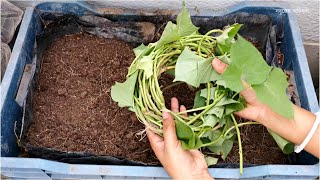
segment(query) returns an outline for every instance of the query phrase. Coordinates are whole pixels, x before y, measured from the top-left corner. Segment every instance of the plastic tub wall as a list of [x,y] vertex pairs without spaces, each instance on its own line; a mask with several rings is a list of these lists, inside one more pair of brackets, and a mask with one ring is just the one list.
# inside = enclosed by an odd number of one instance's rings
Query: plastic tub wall
[[[168,175],[163,168],[159,167],[128,166],[100,165],[70,164],[35,158],[23,158],[17,157],[20,152],[13,130],[15,121],[21,124],[22,109],[15,100],[17,91],[23,74],[24,67],[32,62],[36,34],[42,30],[42,25],[41,20],[37,12],[44,14],[48,12],[58,12],[62,14],[71,14],[82,15],[88,13],[95,14],[99,14],[96,7],[88,6],[85,2],[77,3],[41,3],[36,6],[37,11],[32,7],[27,7],[16,42],[12,52],[11,59],[1,85],[1,99],[0,103],[1,117],[1,174],[14,179],[68,179],[72,178],[81,179],[125,179],[167,179]],[[317,100],[313,86],[307,61],[298,25],[294,14],[279,14],[281,7],[267,5],[264,3],[240,3],[223,13],[214,15],[222,15],[238,11],[242,12],[257,13],[270,15],[275,23],[281,19],[285,21],[285,33],[282,50],[285,58],[285,68],[294,71],[295,79],[300,97],[302,107],[316,113],[319,109]],[[264,179],[313,179],[319,176],[319,164],[317,159],[307,153],[304,152],[297,155],[297,161],[299,165],[264,165],[244,168],[244,173],[240,176],[238,168],[210,168],[209,171],[216,178],[236,179],[241,178]],[[121,14],[124,19],[132,17],[135,12],[128,11]],[[213,15],[212,12],[202,12],[198,17],[208,17]]]

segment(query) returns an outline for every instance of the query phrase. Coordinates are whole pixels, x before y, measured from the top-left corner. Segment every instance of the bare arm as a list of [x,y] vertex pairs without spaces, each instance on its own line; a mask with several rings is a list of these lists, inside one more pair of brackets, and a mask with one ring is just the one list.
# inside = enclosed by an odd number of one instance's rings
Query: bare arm
[[[265,108],[265,111],[259,120],[255,120],[272,130],[284,138],[293,143],[299,145],[303,142],[306,137],[311,129],[315,121],[316,116],[312,113],[308,111],[294,105],[294,119],[292,120],[287,119],[274,112],[269,108]],[[319,136],[320,130],[319,126],[308,144],[306,145],[305,150],[310,153],[319,158],[320,153],[319,152]]]

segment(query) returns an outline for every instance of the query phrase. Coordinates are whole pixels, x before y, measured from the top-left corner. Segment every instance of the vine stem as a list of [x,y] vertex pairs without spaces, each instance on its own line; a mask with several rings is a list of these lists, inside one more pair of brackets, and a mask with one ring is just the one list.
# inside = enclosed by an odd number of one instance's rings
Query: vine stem
[[[181,81],[177,82],[176,82],[163,88],[162,91],[165,91],[177,85],[183,84],[185,82],[179,82]],[[182,114],[182,113],[181,112],[181,114]]]
[[[254,124],[258,125],[261,123],[255,122],[244,122],[246,123],[242,123],[238,124],[238,128],[239,127],[246,125],[254,125]],[[235,129],[235,126],[233,126],[227,130],[224,135],[225,137],[231,130]]]
[[206,105],[208,106],[210,104],[211,90],[211,85],[210,84],[212,83],[208,82],[207,85],[207,98]]
[[239,93],[238,91],[237,93],[235,93],[232,97],[232,99],[236,97]]
[[192,112],[202,110],[207,108],[211,106],[209,104],[208,106],[198,107],[200,108],[191,109],[184,111],[178,112],[177,114],[179,115]]
[[219,137],[215,140],[208,143],[202,144],[201,147],[204,147],[211,146],[218,142],[223,136],[225,131],[226,131],[226,127],[228,126],[228,121],[226,121],[226,123],[223,128],[222,132]]
[[237,134],[238,141],[239,151],[239,155],[240,171],[241,176],[243,173],[243,157],[242,148],[242,144],[240,135],[240,131],[236,120],[235,119],[234,115],[232,114],[231,113],[231,117],[235,125],[234,126],[236,130]]
[[213,103],[208,106],[205,107],[208,107],[201,112],[201,113],[196,116],[190,121],[187,123],[189,125],[196,121],[197,119],[203,115],[218,103],[225,95],[226,94],[222,94],[216,99],[215,99]]
[[203,40],[211,34],[217,32],[223,33],[223,31],[219,29],[214,29],[210,31],[205,34],[200,41],[198,47],[199,47],[198,50],[198,54],[201,55],[201,53],[200,48],[203,41]]

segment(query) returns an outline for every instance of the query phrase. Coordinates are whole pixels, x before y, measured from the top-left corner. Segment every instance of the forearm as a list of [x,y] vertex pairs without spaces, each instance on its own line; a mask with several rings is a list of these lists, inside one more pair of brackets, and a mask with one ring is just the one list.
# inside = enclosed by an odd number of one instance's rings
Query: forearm
[[[272,130],[284,138],[293,143],[298,145],[302,143],[308,134],[312,127],[314,123],[316,116],[312,113],[294,105],[294,119],[290,120],[279,115],[268,108],[266,108],[263,118],[260,119],[260,123],[261,123],[266,127]],[[305,150],[317,157],[319,157],[319,137],[320,129],[318,126],[317,130],[310,141],[305,148]]]

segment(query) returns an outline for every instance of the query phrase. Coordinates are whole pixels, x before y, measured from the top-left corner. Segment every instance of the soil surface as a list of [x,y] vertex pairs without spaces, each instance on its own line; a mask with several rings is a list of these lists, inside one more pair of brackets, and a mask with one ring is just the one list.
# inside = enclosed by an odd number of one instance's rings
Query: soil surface
[[[110,90],[115,81],[122,82],[127,73],[127,69],[134,58],[134,54],[131,47],[125,43],[117,40],[109,40],[86,34],[76,34],[58,39],[51,45],[44,55],[42,68],[40,73],[39,86],[33,100],[33,120],[27,135],[27,141],[33,145],[51,148],[62,151],[68,151],[87,152],[98,155],[109,155],[147,163],[155,164],[159,163],[152,150],[147,139],[137,134],[145,128],[127,108],[119,108],[115,102],[111,99]],[[261,164],[281,164],[286,163],[287,159],[264,127],[256,125],[241,127],[243,145],[244,163]],[[170,97],[177,97],[181,104],[185,105],[187,109],[192,108],[195,91],[185,84],[181,84],[163,91],[167,107],[170,108]],[[235,140],[235,146],[225,162],[237,163],[239,159],[237,144]],[[165,87],[171,84],[173,78],[168,75],[163,75],[160,79],[160,84]]]
[[[165,102],[166,107],[169,108],[171,107],[171,98],[173,97],[177,97],[179,101],[179,104],[183,105],[187,108],[185,109],[192,109],[193,107],[194,102],[194,98],[196,91],[192,87],[187,85],[186,83],[180,83],[179,81],[177,85],[174,85],[173,80],[174,80],[174,76],[168,75],[170,74],[163,73],[159,79],[159,84],[164,96]],[[171,88],[167,88],[170,86],[171,86]]]
[[[246,164],[250,163],[251,164],[288,164],[290,161],[288,156],[283,153],[265,127],[261,125],[250,125],[248,126],[243,126],[239,128],[240,130],[242,143],[243,161]],[[239,163],[238,142],[236,137],[235,139],[233,148],[230,153],[226,158],[226,162]],[[244,122],[247,120],[238,120],[238,122]]]
[[139,141],[142,137],[135,134],[145,129],[143,124],[138,121],[133,113],[124,108],[119,108],[115,102],[111,98],[110,91],[112,86],[117,81],[123,81],[127,73],[128,67],[134,58],[132,47],[122,41],[99,38],[88,34],[76,34],[58,39],[48,48],[44,55],[39,81],[39,86],[34,96],[33,103],[33,120],[27,135],[27,140],[30,144],[45,147],[52,148],[62,151],[68,151],[87,152],[98,155],[110,155],[148,163],[159,163],[150,147],[146,137]]

